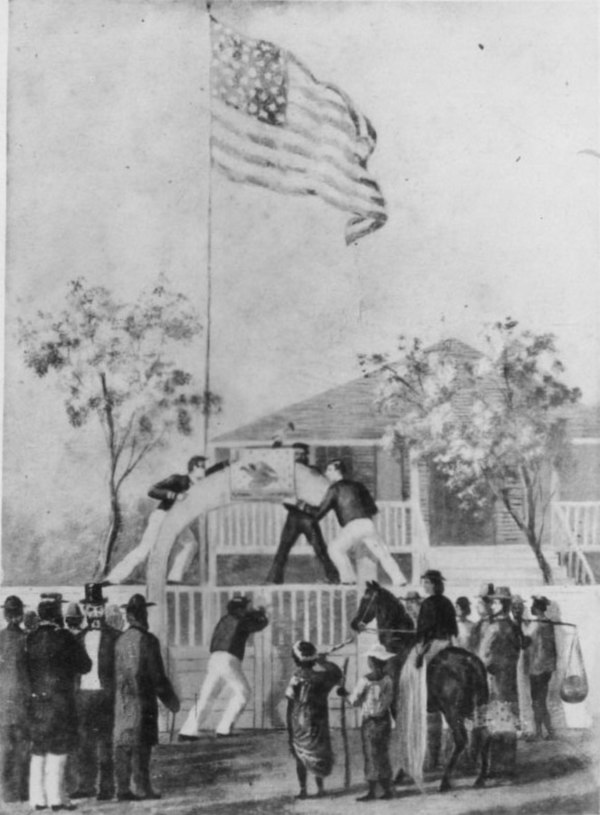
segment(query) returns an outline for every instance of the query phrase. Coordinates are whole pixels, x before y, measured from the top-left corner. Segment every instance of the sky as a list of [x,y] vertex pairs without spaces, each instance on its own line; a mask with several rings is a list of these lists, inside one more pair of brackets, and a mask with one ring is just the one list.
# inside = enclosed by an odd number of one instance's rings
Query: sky
[[[314,197],[292,198],[209,174],[208,18],[203,4],[189,0],[51,0],[14,0],[11,7],[8,53],[8,151],[4,483],[5,499],[17,503],[24,489],[35,489],[43,512],[55,516],[57,504],[77,503],[83,473],[88,504],[102,487],[103,467],[91,465],[102,441],[92,428],[82,434],[67,427],[61,400],[50,380],[36,380],[24,369],[15,338],[18,318],[31,318],[39,307],[60,309],[65,283],[78,275],[106,284],[130,299],[161,271],[206,314],[207,274],[211,274],[211,384],[225,402],[211,429],[214,435],[359,375],[357,353],[393,350],[398,334],[420,335],[427,343],[454,336],[477,346],[483,325],[510,315],[528,329],[555,332],[570,383],[581,386],[586,402],[600,399],[600,277],[598,273],[598,156],[581,151],[600,151],[598,76],[598,7],[592,2],[275,2],[213,3],[212,14],[241,33],[286,47],[321,80],[339,85],[373,124],[379,137],[369,165],[387,200],[389,219],[385,227],[348,248],[343,241],[346,216]],[[172,470],[188,459],[189,443],[175,443],[148,467]],[[202,380],[204,349],[200,342],[190,358]]]

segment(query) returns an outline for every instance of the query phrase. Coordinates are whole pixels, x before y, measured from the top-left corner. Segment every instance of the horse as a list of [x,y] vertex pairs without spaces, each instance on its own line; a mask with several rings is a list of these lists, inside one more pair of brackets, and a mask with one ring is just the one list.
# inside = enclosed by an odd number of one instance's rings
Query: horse
[[[439,792],[451,790],[450,777],[460,755],[467,743],[465,719],[478,717],[489,701],[489,692],[485,667],[478,657],[462,648],[449,647],[439,652],[427,666],[427,711],[440,713],[445,719],[452,734],[454,744],[452,753],[443,771]],[[375,581],[368,581],[356,614],[350,622],[350,627],[355,631],[359,631],[368,623],[376,618],[379,640],[390,652],[399,655],[393,670],[397,680],[409,652],[416,642],[413,623],[401,601]],[[489,736],[485,727],[481,725],[481,737],[475,740],[477,752],[481,758],[481,767],[474,786],[478,788],[485,786],[489,763]]]

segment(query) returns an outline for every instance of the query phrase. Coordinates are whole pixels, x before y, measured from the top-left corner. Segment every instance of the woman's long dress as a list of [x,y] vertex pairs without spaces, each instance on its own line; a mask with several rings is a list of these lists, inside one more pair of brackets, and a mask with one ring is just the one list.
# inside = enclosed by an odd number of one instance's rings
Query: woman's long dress
[[318,664],[315,668],[300,667],[293,675],[286,690],[286,696],[290,702],[288,725],[290,740],[294,755],[314,776],[325,777],[331,773],[334,761],[329,728],[328,707],[328,696],[333,687],[342,681],[342,672],[338,666],[329,662]]

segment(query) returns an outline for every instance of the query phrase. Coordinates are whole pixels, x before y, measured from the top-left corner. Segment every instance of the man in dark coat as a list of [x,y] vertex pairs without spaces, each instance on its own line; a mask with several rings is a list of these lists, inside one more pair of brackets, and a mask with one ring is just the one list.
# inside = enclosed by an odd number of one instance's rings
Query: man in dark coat
[[38,628],[27,636],[26,665],[31,691],[30,712],[31,757],[29,787],[29,797],[31,808],[42,808],[49,806],[54,810],[70,808],[63,798],[64,778],[67,755],[77,747],[78,733],[75,690],[76,676],[89,672],[93,664],[82,646],[71,632],[64,629],[61,606],[62,598],[60,594],[43,594],[37,611],[40,619]]
[[8,596],[3,606],[7,627],[0,632],[0,802],[15,802],[27,799],[27,767],[29,759],[29,739],[27,719],[27,708],[29,700],[29,681],[25,660],[25,644],[26,636],[21,627],[24,611],[23,603],[18,596]]
[[71,794],[72,798],[92,797],[96,795],[96,781],[99,773],[97,799],[103,801],[113,799],[114,793],[112,731],[114,719],[115,673],[115,645],[120,633],[106,623],[105,616],[106,599],[103,595],[101,584],[91,583],[85,585],[85,598],[81,601],[87,621],[87,627],[77,635],[92,663],[92,671],[82,676],[76,696],[79,727],[79,744],[75,760],[75,769],[77,780],[77,789]]
[[[147,602],[141,594],[134,594],[125,607],[129,627],[119,638],[115,647],[115,672],[116,686],[114,726],[115,768],[118,801],[129,801],[160,798],[160,793],[152,791],[149,768],[152,746],[158,743],[158,709],[157,698],[170,710],[175,713],[180,709],[179,700],[165,672],[158,639],[148,631],[147,607],[156,604]],[[129,787],[132,778],[136,789],[135,794]]]
[[152,486],[148,493],[149,497],[159,501],[158,507],[150,514],[141,542],[123,558],[111,571],[106,580],[110,583],[120,583],[130,580],[133,573],[137,567],[142,565],[152,550],[154,546],[166,513],[177,501],[185,500],[188,491],[192,485],[203,480],[206,474],[206,460],[205,456],[195,455],[188,461],[187,474],[173,474]]
[[179,740],[194,740],[198,738],[198,731],[203,717],[210,709],[213,698],[224,684],[233,692],[216,730],[216,736],[229,736],[236,721],[249,701],[251,690],[242,668],[242,663],[248,638],[251,634],[263,630],[269,623],[264,608],[251,609],[249,598],[236,593],[228,603],[227,614],[219,620],[212,636],[207,674],[205,678],[196,704],[192,707],[179,735]]
[[[309,464],[309,446],[303,443],[297,442],[292,445],[294,452],[294,476],[296,495],[296,503],[283,503],[288,513],[281,534],[277,551],[266,580],[276,584],[283,584],[284,572],[289,553],[302,534],[314,551],[324,570],[326,578],[330,583],[339,583],[339,574],[328,554],[326,545],[319,524],[312,513],[306,510],[307,506],[318,506],[328,489],[328,482],[318,469]],[[273,447],[281,447],[276,442]]]
[[404,586],[407,581],[393,557],[387,545],[379,535],[372,520],[378,512],[377,504],[364,484],[346,478],[346,469],[342,460],[336,459],[329,462],[325,471],[325,475],[330,484],[327,492],[316,512],[315,519],[319,522],[329,511],[333,510],[342,529],[334,541],[329,544],[329,554],[339,573],[342,583],[347,584],[355,584],[357,580],[349,555],[360,543],[364,544],[374,559],[379,562],[390,578],[393,585]]

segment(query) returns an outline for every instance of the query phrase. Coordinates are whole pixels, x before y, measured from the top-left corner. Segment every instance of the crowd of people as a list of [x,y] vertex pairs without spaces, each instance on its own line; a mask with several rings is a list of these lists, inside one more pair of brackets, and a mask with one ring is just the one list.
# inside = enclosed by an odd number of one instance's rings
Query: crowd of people
[[[66,605],[60,593],[42,594],[36,613],[25,611],[22,601],[13,594],[3,604],[6,626],[0,633],[0,781],[3,802],[28,800],[33,810],[72,810],[76,798],[128,801],[159,798],[150,782],[151,749],[158,741],[158,698],[171,712],[179,711],[179,701],[164,668],[158,639],[148,631],[147,608],[154,604],[135,593],[124,607],[109,606],[101,584],[89,583],[81,602]],[[506,588],[485,584],[477,598],[478,621],[471,620],[471,600],[460,596],[453,604],[445,595],[442,574],[432,569],[423,576],[424,598],[414,589],[402,598],[414,623],[416,643],[402,671],[398,693],[386,666],[395,655],[378,642],[367,653],[369,671],[350,692],[345,687],[341,669],[309,641],[296,641],[291,652],[296,668],[286,689],[288,741],[295,760],[301,799],[307,796],[307,774],[314,775],[318,795],[324,794],[324,779],[331,773],[334,759],[328,721],[328,696],[334,688],[360,711],[367,792],[359,800],[375,800],[378,783],[384,799],[393,796],[393,774],[389,748],[393,726],[412,734],[411,704],[418,714],[428,702],[421,694],[427,665],[438,652],[453,644],[478,655],[486,669],[490,693],[485,724],[492,737],[492,763],[498,775],[514,773],[520,712],[518,669],[528,675],[535,729],[526,738],[554,738],[554,730],[547,704],[548,686],[557,663],[553,623],[547,616],[548,598],[533,596],[529,616],[523,599]],[[230,736],[251,694],[242,666],[247,639],[270,623],[263,607],[253,608],[250,598],[235,592],[213,633],[208,666],[198,697],[179,733],[180,741],[194,740],[223,685],[233,692],[215,731],[218,738]]]
[[[383,799],[392,798],[394,775],[389,752],[393,726],[401,732],[400,744],[408,745],[408,751],[396,758],[400,767],[409,769],[408,775],[419,782],[424,754],[418,740],[427,748],[427,733],[418,732],[427,703],[424,666],[446,647],[453,646],[463,648],[477,655],[485,667],[490,693],[483,723],[490,737],[491,755],[491,775],[513,777],[516,766],[517,737],[522,728],[520,716],[524,703],[519,694],[518,672],[522,670],[529,679],[535,730],[523,735],[529,740],[555,738],[555,733],[547,703],[549,682],[556,667],[557,654],[553,622],[546,616],[550,601],[544,596],[532,596],[530,617],[526,615],[524,600],[506,588],[485,584],[477,598],[478,621],[470,620],[471,604],[467,597],[459,597],[454,604],[444,595],[443,577],[437,570],[429,570],[424,576],[425,597],[412,590],[403,599],[415,623],[416,642],[402,670],[397,698],[387,663],[396,656],[378,642],[367,652],[369,671],[350,692],[344,688],[340,669],[309,642],[301,641],[294,645],[292,654],[297,669],[287,689],[289,746],[296,761],[301,799],[307,796],[307,772],[314,774],[318,796],[323,794],[324,779],[331,771],[333,757],[327,719],[327,695],[338,684],[338,693],[360,709],[365,778],[369,789],[358,801],[376,800],[377,785],[381,785]],[[439,757],[440,745],[429,744],[429,749]]]
[[158,741],[158,698],[173,712],[179,711],[179,701],[164,668],[158,639],[148,631],[148,607],[154,604],[135,593],[124,607],[108,606],[101,584],[89,583],[80,603],[70,603],[63,614],[64,599],[57,593],[43,593],[36,610],[25,611],[22,600],[14,595],[7,597],[3,605],[6,626],[0,633],[0,801],[7,802],[29,801],[32,810],[73,810],[75,799],[93,797],[100,801],[129,801],[159,798],[160,794],[152,789],[150,778],[151,749]]

